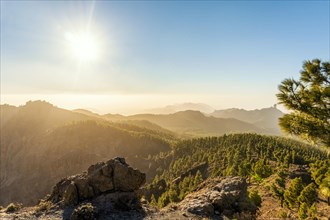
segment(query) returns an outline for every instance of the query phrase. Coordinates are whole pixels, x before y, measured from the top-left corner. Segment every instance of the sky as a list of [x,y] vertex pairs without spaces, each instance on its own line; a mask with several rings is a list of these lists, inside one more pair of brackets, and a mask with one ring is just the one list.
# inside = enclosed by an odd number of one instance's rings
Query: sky
[[286,78],[298,78],[304,60],[318,58],[325,61],[330,59],[330,46],[329,1],[268,1],[263,1],[1,1],[1,104],[21,105],[30,100],[43,99],[66,109],[85,108],[101,113],[117,113],[130,114],[143,112],[148,109],[183,102],[207,103],[217,109],[231,108],[232,107],[250,109],[269,107],[276,103],[277,86]]

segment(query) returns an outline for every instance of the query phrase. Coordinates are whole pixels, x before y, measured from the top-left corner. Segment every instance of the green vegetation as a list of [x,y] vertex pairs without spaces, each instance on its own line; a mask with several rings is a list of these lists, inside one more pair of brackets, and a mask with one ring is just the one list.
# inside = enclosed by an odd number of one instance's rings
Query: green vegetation
[[[188,193],[195,189],[199,182],[208,177],[213,177],[234,175],[238,175],[246,177],[258,177],[261,182],[271,175],[276,174],[274,184],[270,186],[275,197],[279,198],[282,204],[286,203],[291,207],[298,207],[298,196],[302,202],[308,199],[305,192],[314,189],[311,184],[301,196],[301,192],[305,189],[302,181],[298,178],[293,181],[288,189],[285,189],[288,167],[301,165],[319,167],[324,167],[322,161],[326,161],[330,158],[325,152],[300,142],[288,139],[277,137],[264,136],[255,134],[232,134],[219,137],[212,137],[178,141],[173,147],[172,151],[167,153],[162,153],[149,159],[156,165],[152,168],[158,171],[153,184],[160,180],[165,180],[167,184],[165,188],[160,191],[160,195],[153,195],[154,203],[156,203],[161,207],[169,203],[182,200]],[[150,201],[151,196],[145,198]],[[206,168],[200,164],[206,164]]]
[[320,185],[320,191],[323,195],[327,197],[327,201],[329,206],[330,206],[330,176],[327,176],[327,177],[323,179],[322,183]]
[[288,218],[288,213],[283,210],[281,210],[278,215],[279,218],[286,219]]
[[267,160],[266,159],[262,159],[258,161],[257,161],[254,166],[254,172],[256,176],[257,174],[257,177],[264,178],[265,178],[269,177],[272,173],[272,168],[267,164]]
[[298,200],[297,200],[300,194],[303,189],[303,185],[302,180],[301,178],[295,178],[292,182],[288,189],[284,192],[284,198],[286,203],[290,208],[294,208],[297,204]]
[[298,215],[299,219],[306,219],[308,216],[308,207],[306,203],[302,203],[299,208]]
[[311,207],[310,205],[309,211],[309,215],[313,220],[316,219],[317,219],[316,216],[317,211],[316,207],[316,203],[313,203]]
[[305,139],[312,140],[316,142],[320,142],[330,147],[330,62],[322,62],[317,59],[304,62],[299,81],[292,79],[285,79],[279,87],[279,93],[277,96],[281,104],[284,104],[292,112],[283,116],[280,120],[280,125],[283,130],[291,134],[300,136]]
[[259,195],[257,190],[252,190],[254,191],[249,192],[249,197],[252,202],[257,206],[259,207],[261,206],[262,200],[260,196],[261,195]]
[[327,201],[329,206],[330,206],[330,160],[325,160],[321,161],[318,161],[315,163],[311,165],[311,175],[317,185],[319,185],[320,191],[320,193],[327,197]]
[[284,201],[284,197],[285,183],[286,183],[285,179],[287,175],[286,174],[283,169],[282,169],[277,172],[275,181],[271,186],[271,190],[274,196],[275,197],[279,199],[281,203],[281,207],[283,207]]
[[316,200],[317,196],[316,185],[313,183],[311,183],[305,187],[301,192],[298,198],[298,202],[301,203],[299,204],[306,203],[308,207],[311,207],[314,203]]

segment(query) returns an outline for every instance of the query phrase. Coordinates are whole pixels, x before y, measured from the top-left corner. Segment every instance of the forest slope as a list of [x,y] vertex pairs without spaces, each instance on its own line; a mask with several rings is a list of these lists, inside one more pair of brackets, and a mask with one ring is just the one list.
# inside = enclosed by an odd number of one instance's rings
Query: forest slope
[[[150,202],[159,206],[163,207],[172,202],[178,202],[195,189],[203,180],[216,177],[233,176],[242,176],[248,179],[253,190],[259,191],[265,206],[261,202],[261,211],[260,215],[267,219],[275,216],[271,209],[284,212],[294,218],[298,218],[298,208],[303,202],[304,194],[302,189],[309,190],[315,187],[317,197],[313,197],[313,192],[307,193],[309,204],[308,208],[313,205],[318,209],[315,215],[319,217],[326,217],[330,211],[330,207],[327,205],[326,200],[320,191],[321,187],[323,181],[330,177],[330,155],[323,151],[300,142],[284,138],[267,136],[252,134],[234,134],[218,137],[211,137],[180,141],[175,144],[172,151],[165,155],[153,156],[155,168],[158,172],[153,181],[147,188],[145,196]],[[284,195],[290,195],[291,185],[301,179],[300,191],[294,199],[290,199]],[[298,203],[298,195],[302,194],[301,198]],[[279,190],[283,194],[278,194]]]

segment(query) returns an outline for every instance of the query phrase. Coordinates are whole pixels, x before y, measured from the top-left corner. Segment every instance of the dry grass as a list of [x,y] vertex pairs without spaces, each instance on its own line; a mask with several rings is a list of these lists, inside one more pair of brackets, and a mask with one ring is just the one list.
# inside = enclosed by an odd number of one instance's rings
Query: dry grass
[[22,208],[22,204],[16,203],[10,203],[6,208],[5,212],[9,213],[18,211],[19,210]]
[[34,211],[35,211],[35,213],[48,211],[53,207],[53,203],[49,201],[41,201],[38,206],[37,205]]

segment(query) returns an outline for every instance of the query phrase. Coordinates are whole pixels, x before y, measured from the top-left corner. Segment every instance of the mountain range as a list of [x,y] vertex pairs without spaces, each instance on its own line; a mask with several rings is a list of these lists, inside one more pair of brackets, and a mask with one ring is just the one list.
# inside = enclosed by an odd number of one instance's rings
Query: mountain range
[[[269,133],[278,134],[267,128],[262,127],[255,123],[248,122],[231,117],[227,112],[224,119],[204,114],[199,111],[187,110],[165,115],[145,114],[126,116],[109,114],[101,115],[82,109],[78,109],[73,111],[62,109],[44,101],[29,101],[25,105],[17,107],[8,105],[1,105],[1,171],[0,204],[6,204],[13,200],[32,205],[40,196],[44,196],[49,188],[61,177],[80,172],[92,163],[119,155],[126,157],[128,161],[143,171],[147,170],[149,165],[145,158],[170,150],[172,142],[183,138],[204,136],[221,135],[227,133],[234,133],[249,132],[265,134]],[[278,111],[273,108],[260,110],[259,121],[257,116],[253,122],[263,121],[274,112]],[[26,187],[20,186],[23,181]],[[211,114],[220,113],[216,111]]]
[[[298,209],[281,207],[281,198],[275,193],[277,189],[289,194],[291,184],[301,178],[303,182],[302,193],[317,184],[318,196],[316,197],[317,216],[322,218],[330,211],[326,203],[326,199],[321,192],[322,182],[329,170],[329,155],[324,151],[300,142],[281,137],[273,137],[259,134],[276,134],[277,120],[283,113],[274,107],[250,111],[239,109],[216,110],[208,114],[193,110],[180,111],[169,114],[141,114],[126,116],[115,114],[100,115],[84,109],[68,110],[57,107],[44,101],[30,101],[22,106],[1,105],[0,180],[0,206],[14,207],[11,202],[21,203],[25,206],[37,205],[40,199],[47,198],[53,186],[73,188],[61,183],[75,179],[75,183],[84,193],[88,196],[91,190],[80,181],[84,177],[86,183],[96,186],[103,191],[103,186],[114,187],[105,180],[112,173],[111,169],[98,167],[111,159],[128,162],[133,168],[145,173],[146,183],[138,192],[144,194],[146,213],[155,206],[168,208],[153,212],[151,219],[158,219],[162,215],[166,220],[182,216],[182,209],[190,213],[206,216],[228,215],[232,217],[238,211],[234,201],[228,214],[218,204],[227,204],[228,197],[210,201],[206,199],[205,194],[219,194],[218,187],[226,177],[226,183],[233,187],[238,183],[241,202],[240,208],[244,208],[246,203],[258,205],[261,201],[252,196],[255,189],[261,198],[262,204],[257,214],[264,219],[276,216],[285,211],[293,218],[298,218]],[[43,199],[39,205],[31,208],[35,214],[26,209],[19,213],[8,214],[0,207],[0,217],[8,218],[18,214],[24,219],[38,219],[40,210],[49,210],[43,216],[53,219],[61,219],[67,212],[59,207],[52,209],[50,203]],[[131,182],[125,178],[126,173],[122,170],[115,175],[127,182],[122,187],[130,187]],[[101,195],[100,206],[104,203],[104,195],[113,198],[117,192],[107,191]],[[55,187],[53,193],[66,195],[68,200],[74,191],[59,192]],[[93,171],[100,169],[106,178],[101,177]],[[88,179],[84,170],[88,170],[94,179]],[[120,202],[120,210],[128,204]],[[249,180],[246,184],[243,177],[249,176]],[[119,216],[125,215],[122,211],[118,211]],[[282,185],[277,181],[280,176]],[[223,190],[229,188],[222,185]],[[293,200],[285,199],[293,204]]]

